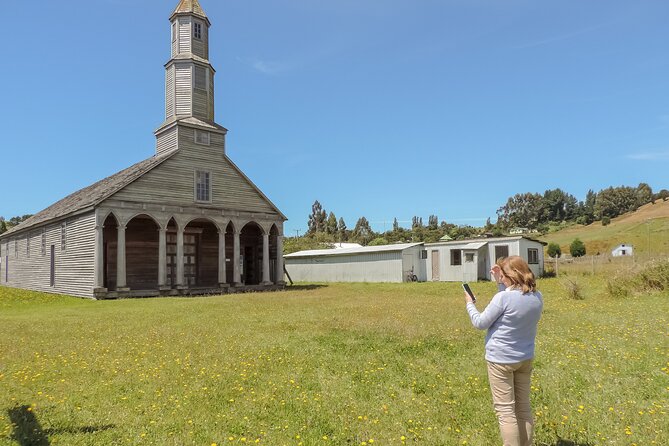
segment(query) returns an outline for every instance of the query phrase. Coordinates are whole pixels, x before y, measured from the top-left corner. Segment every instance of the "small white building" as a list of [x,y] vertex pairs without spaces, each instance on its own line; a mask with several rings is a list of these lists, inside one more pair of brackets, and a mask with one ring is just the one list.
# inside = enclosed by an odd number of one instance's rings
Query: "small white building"
[[612,250],[611,255],[615,257],[624,256],[633,256],[633,246],[631,245],[622,244]]
[[416,275],[418,281],[426,281],[424,243],[406,243],[377,246],[372,246],[353,248],[313,250],[302,251],[290,254],[284,256],[286,272],[294,282],[405,282],[410,273]]
[[498,258],[513,255],[518,255],[527,261],[535,276],[540,277],[544,272],[544,252],[543,247],[547,243],[522,236],[514,236],[512,237],[480,238],[454,241],[431,243],[425,245],[426,254],[426,277],[428,281],[461,281],[472,282],[490,279],[489,270]]

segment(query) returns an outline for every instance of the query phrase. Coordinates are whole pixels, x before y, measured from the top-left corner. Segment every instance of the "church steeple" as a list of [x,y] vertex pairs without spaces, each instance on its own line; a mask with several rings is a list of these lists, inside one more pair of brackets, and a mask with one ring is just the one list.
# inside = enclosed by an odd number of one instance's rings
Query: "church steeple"
[[165,123],[155,132],[158,139],[157,153],[173,148],[173,144],[164,145],[164,132],[174,123],[182,123],[187,119],[190,124],[199,123],[206,128],[211,127],[224,133],[225,129],[215,124],[214,105],[214,79],[215,71],[209,60],[209,29],[211,24],[198,0],[181,0],[170,17],[171,27],[171,58],[166,64],[166,80]]

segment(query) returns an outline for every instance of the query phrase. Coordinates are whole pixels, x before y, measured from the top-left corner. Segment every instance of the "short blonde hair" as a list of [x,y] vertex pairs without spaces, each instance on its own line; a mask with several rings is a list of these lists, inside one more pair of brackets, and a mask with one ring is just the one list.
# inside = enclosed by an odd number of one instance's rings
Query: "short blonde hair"
[[536,291],[536,282],[534,274],[525,260],[519,256],[510,256],[508,257],[501,258],[495,263],[500,267],[502,272],[511,282],[513,286],[520,287],[524,294],[527,293]]

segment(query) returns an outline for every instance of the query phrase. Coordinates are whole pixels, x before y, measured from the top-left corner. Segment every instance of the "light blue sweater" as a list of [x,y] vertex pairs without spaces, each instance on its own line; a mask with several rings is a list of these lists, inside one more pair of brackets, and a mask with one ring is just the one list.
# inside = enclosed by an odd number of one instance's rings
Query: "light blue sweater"
[[495,295],[484,311],[480,314],[474,303],[467,303],[467,310],[475,328],[488,330],[485,340],[485,359],[491,362],[506,364],[518,363],[533,358],[535,351],[535,340],[538,322],[541,316],[543,301],[541,293],[537,291],[532,293],[522,294],[522,291],[511,288],[504,290],[504,285],[500,285],[502,290]]

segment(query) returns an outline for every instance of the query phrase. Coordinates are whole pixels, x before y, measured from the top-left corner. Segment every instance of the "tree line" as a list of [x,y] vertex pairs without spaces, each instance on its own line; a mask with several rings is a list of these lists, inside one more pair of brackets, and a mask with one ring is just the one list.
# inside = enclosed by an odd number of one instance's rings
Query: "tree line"
[[666,201],[669,197],[669,192],[666,188],[655,193],[647,183],[641,183],[636,187],[622,186],[605,188],[596,193],[592,190],[588,191],[584,201],[579,201],[572,195],[560,189],[546,190],[543,195],[538,193],[521,193],[509,198],[505,204],[497,210],[498,221],[496,225],[503,230],[520,227],[545,233],[549,231],[551,225],[565,223],[575,223],[585,225],[600,221],[605,225],[609,223],[611,219],[628,212],[633,212],[645,204],[652,203],[659,199]]
[[26,220],[32,216],[32,214],[25,214],[27,215],[13,217],[8,220],[1,216],[0,217],[0,234],[4,233],[13,227],[17,225]]
[[[444,238],[458,240],[484,235],[495,236],[503,236],[515,228],[525,228],[530,231],[547,234],[553,228],[575,223],[585,225],[600,221],[605,225],[612,219],[627,212],[631,212],[648,203],[654,203],[660,199],[666,202],[669,198],[669,190],[663,189],[655,193],[647,183],[641,183],[636,187],[623,186],[606,188],[596,192],[589,190],[583,201],[579,201],[572,195],[560,189],[547,190],[543,193],[521,193],[509,198],[506,203],[497,210],[497,222],[493,224],[489,217],[483,227],[474,227],[467,225],[458,225],[439,220],[438,215],[429,215],[426,225],[422,217],[414,215],[410,229],[401,227],[396,217],[393,220],[391,229],[381,232],[375,232],[367,218],[363,216],[358,218],[353,228],[350,230],[342,216],[338,218],[333,211],[327,212],[318,200],[313,203],[307,224],[308,228],[303,237],[287,237],[285,244],[285,253],[309,249],[325,248],[334,243],[352,242],[367,246],[381,245],[400,242],[436,242]],[[583,249],[577,241],[574,251],[577,257]]]

